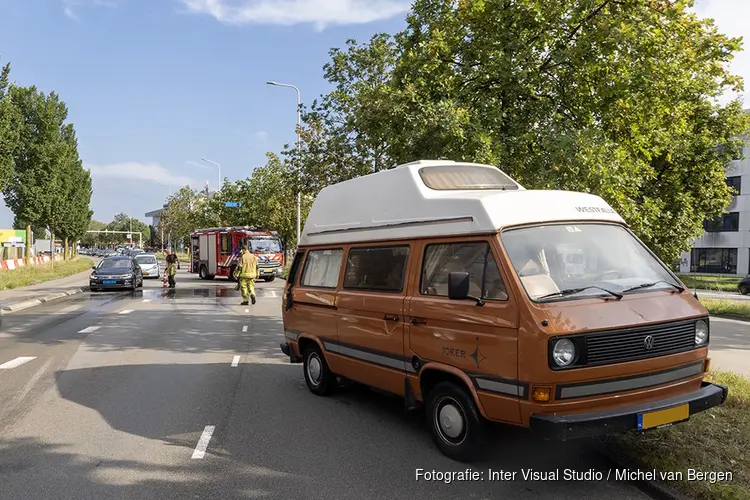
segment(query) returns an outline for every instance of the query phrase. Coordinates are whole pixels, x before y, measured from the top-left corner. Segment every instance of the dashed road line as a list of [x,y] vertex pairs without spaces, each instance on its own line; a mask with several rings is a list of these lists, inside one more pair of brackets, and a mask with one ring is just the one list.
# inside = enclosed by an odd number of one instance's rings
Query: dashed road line
[[0,365],[0,369],[6,370],[15,368],[35,359],[37,357],[18,357]]
[[245,310],[245,313],[249,313],[249,309],[247,307]]
[[248,330],[248,326],[246,325],[242,327],[242,332],[247,332]]
[[72,312],[77,310],[84,306],[80,305],[82,304],[75,304],[62,309],[57,312],[57,314],[64,314]]
[[212,435],[216,427],[212,425],[206,425],[204,430],[191,457],[193,459],[202,459],[205,455],[205,453]]
[[231,367],[237,367],[239,363],[241,356],[237,355],[235,355],[232,362]]
[[146,303],[151,302],[151,299],[144,299],[140,302]]
[[79,331],[78,333],[92,333],[100,328],[99,326],[89,326],[91,327],[87,327]]
[[117,314],[126,315],[124,314],[129,314],[133,312],[133,310],[125,310],[121,311]]

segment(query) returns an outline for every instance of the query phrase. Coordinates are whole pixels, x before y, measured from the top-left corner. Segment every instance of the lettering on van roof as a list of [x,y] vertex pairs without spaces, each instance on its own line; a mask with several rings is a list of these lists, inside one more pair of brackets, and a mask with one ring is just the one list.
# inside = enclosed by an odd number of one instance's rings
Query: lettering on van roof
[[574,208],[579,212],[594,213],[616,213],[614,209],[607,207],[600,207],[590,206],[586,207],[578,206]]

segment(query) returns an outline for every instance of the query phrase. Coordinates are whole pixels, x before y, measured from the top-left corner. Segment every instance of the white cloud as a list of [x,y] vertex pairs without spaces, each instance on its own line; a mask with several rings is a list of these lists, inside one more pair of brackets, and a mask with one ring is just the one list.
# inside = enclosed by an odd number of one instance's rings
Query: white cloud
[[409,12],[411,1],[404,0],[231,0],[181,0],[189,13],[208,15],[223,23],[230,25],[269,24],[290,26],[298,24],[313,23],[318,31],[332,25],[364,24],[391,18]]
[[254,137],[257,139],[264,140],[268,137],[268,133],[265,131],[261,131],[263,130],[255,132]]
[[[750,40],[747,21],[750,17],[750,3],[746,0],[697,0],[693,9],[701,18],[712,18],[720,32],[732,37],[743,37],[743,51],[736,54],[730,65],[730,72],[742,76],[745,86],[745,96],[750,84]],[[737,95],[732,93],[728,93],[721,102],[725,102]],[[744,104],[747,108],[747,98]]]
[[116,7],[117,3],[116,0],[62,0],[63,10],[65,16],[75,21],[81,21],[76,13],[76,10],[82,7]]
[[99,166],[86,163],[84,165],[91,173],[92,179],[101,178],[118,179],[134,181],[147,181],[167,186],[180,187],[188,185],[195,188],[202,188],[205,182],[203,181],[180,175],[174,175],[162,166],[154,163],[123,162]]

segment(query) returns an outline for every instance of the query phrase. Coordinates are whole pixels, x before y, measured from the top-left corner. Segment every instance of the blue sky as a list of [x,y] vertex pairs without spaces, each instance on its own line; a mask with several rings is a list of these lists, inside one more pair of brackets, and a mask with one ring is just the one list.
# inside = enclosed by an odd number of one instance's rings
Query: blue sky
[[[95,182],[92,206],[97,220],[108,221],[120,211],[149,222],[143,214],[162,205],[172,186],[217,184],[218,169],[199,161],[203,156],[221,164],[221,174],[231,180],[248,177],[254,167],[264,163],[266,151],[276,151],[295,140],[296,94],[293,89],[266,86],[267,79],[300,86],[304,104],[329,90],[322,71],[330,48],[343,46],[348,37],[362,41],[379,31],[395,32],[401,29],[411,0],[0,0],[0,64],[11,61],[13,80],[22,85],[34,84],[46,91],[56,90],[69,106],[69,120],[76,125],[80,153]],[[721,30],[733,36],[749,35],[750,3],[746,0],[699,0],[695,8],[701,15],[715,18]],[[746,50],[733,62],[733,70],[750,80],[750,59]],[[0,208],[0,228],[11,228],[13,217],[3,204]]]
[[[92,203],[95,219],[106,221],[121,211],[148,222],[144,212],[160,207],[172,186],[190,184],[201,188],[208,179],[213,190],[218,182],[218,168],[199,161],[203,156],[220,164],[222,176],[234,180],[249,176],[253,168],[264,163],[266,151],[280,151],[285,143],[295,143],[296,93],[293,89],[267,86],[264,82],[271,80],[298,85],[304,103],[330,90],[321,69],[328,60],[329,48],[342,46],[348,38],[363,40],[380,31],[394,32],[402,28],[409,2],[381,0],[274,0],[267,1],[167,0],[0,0],[0,64],[11,61],[11,78],[21,85],[34,84],[46,91],[55,90],[69,106],[69,119],[76,127],[81,158],[92,173],[94,188]],[[0,212],[0,228],[11,228],[13,217],[3,203]]]

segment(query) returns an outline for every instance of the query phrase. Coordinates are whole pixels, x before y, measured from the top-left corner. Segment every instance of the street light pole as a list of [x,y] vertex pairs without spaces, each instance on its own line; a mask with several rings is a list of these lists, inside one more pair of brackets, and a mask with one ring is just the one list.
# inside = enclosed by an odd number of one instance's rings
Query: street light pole
[[222,185],[221,172],[221,168],[220,164],[211,160],[202,157],[202,161],[213,164],[214,165],[218,167],[218,177],[217,192],[221,189]]
[[[301,94],[299,88],[294,85],[275,82],[276,81],[268,81],[267,84],[272,86],[287,87],[295,89],[297,93],[297,146],[298,156],[297,173],[299,178],[301,163]],[[297,187],[297,216],[296,243],[298,247],[300,243],[301,231],[301,192],[298,185]]]

